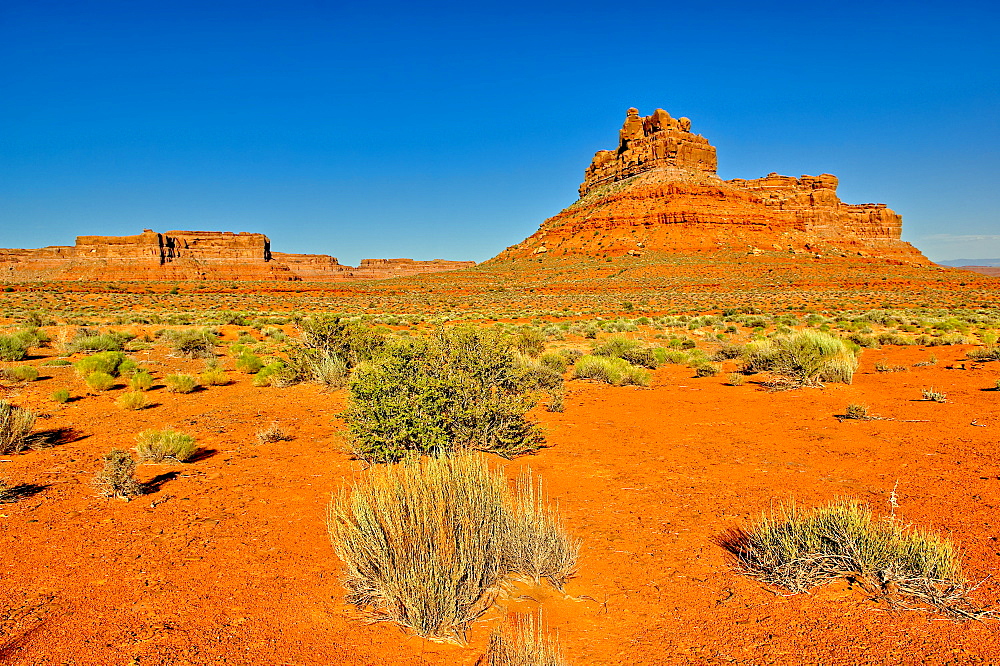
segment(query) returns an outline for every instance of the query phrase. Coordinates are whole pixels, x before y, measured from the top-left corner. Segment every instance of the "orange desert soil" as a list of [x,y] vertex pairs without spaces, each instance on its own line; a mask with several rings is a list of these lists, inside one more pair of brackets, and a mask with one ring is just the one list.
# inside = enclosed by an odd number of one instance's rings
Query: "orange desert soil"
[[[39,492],[0,508],[4,560],[0,591],[0,663],[29,665],[334,664],[474,664],[483,653],[489,632],[503,612],[528,612],[543,606],[546,622],[557,630],[570,662],[576,666],[638,664],[989,664],[1000,659],[996,621],[956,623],[924,611],[890,609],[844,583],[792,597],[734,573],[714,538],[790,498],[809,506],[843,496],[860,497],[884,515],[896,483],[900,520],[943,531],[962,545],[968,578],[986,581],[971,596],[982,605],[998,600],[997,506],[1000,502],[1000,462],[996,457],[1000,393],[992,390],[1000,363],[958,365],[968,347],[935,347],[938,365],[913,368],[931,352],[914,346],[865,351],[854,384],[771,393],[754,382],[729,387],[722,376],[696,379],[688,367],[669,366],[656,371],[651,388],[619,387],[569,380],[565,413],[535,412],[548,434],[549,447],[513,462],[494,459],[513,478],[524,465],[538,471],[560,503],[569,529],[585,541],[578,574],[561,594],[549,588],[517,589],[472,628],[467,647],[436,643],[409,636],[392,624],[365,624],[343,603],[342,568],[328,541],[323,517],[330,497],[357,476],[363,466],[346,454],[337,413],[344,407],[345,392],[323,393],[315,385],[256,389],[245,375],[231,374],[236,382],[182,397],[154,387],[152,408],[126,413],[112,403],[122,389],[56,406],[46,396],[65,385],[81,396],[84,387],[68,368],[44,367],[41,381],[0,390],[0,396],[44,413],[36,429],[72,429],[64,444],[0,458],[0,476],[10,484],[40,484]],[[141,480],[155,482],[154,492],[129,503],[98,498],[90,484],[101,454],[113,447],[132,448],[137,431],[167,425],[195,434],[208,453],[191,464],[140,465]],[[201,362],[167,359],[157,350],[133,355],[159,376],[179,368],[200,370]],[[258,446],[254,434],[274,422],[291,432],[292,441]],[[865,403],[885,421],[838,421],[848,403]],[[921,388],[933,386],[949,395],[945,404],[920,401]],[[907,372],[875,373],[876,361],[910,367]]]

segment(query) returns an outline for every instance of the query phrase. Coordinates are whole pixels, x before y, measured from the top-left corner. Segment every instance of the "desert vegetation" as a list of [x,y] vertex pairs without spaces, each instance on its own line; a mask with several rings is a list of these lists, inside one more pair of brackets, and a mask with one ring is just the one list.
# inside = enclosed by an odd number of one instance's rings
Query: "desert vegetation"
[[505,579],[514,576],[544,577],[561,585],[574,570],[579,544],[562,529],[558,516],[530,477],[520,480],[518,494],[511,491],[502,473],[490,470],[483,458],[473,454],[418,459],[409,463],[373,468],[365,480],[330,503],[328,526],[332,543],[348,569],[346,584],[351,602],[370,611],[375,620],[391,620],[422,635],[463,641],[468,624],[488,609]]

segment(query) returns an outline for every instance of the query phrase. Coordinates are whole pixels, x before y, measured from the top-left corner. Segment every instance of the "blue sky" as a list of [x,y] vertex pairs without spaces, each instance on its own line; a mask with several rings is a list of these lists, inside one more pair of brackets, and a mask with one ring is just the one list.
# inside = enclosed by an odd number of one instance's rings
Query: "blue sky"
[[1000,11],[994,3],[883,2],[795,3],[422,2],[192,2],[7,0],[0,4],[0,248],[72,244],[75,234],[133,234],[145,228],[267,232],[277,251],[328,253],[351,265],[366,257],[485,259],[534,232],[541,221],[571,203],[593,152],[614,145],[627,107],[686,116],[718,149],[722,177],[755,177],[774,171],[789,175],[835,173],[845,202],[885,202],[904,216],[904,235],[934,259],[1000,257],[1000,41],[995,38]]

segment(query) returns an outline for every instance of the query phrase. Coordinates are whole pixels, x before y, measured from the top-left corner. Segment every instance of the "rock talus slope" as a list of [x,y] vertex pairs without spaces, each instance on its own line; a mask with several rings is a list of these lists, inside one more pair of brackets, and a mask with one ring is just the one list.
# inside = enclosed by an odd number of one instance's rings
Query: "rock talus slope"
[[674,119],[662,108],[644,118],[632,107],[620,131],[618,149],[597,151],[579,189],[580,200],[544,222],[535,234],[497,256],[497,260],[539,256],[602,256],[639,255],[649,252],[683,253],[731,250],[755,253],[780,250],[800,253],[878,258],[900,263],[930,263],[916,248],[900,239],[902,218],[884,204],[845,204],[837,195],[838,179],[832,175],[789,177],[772,173],[760,178],[724,180],[718,177],[716,150],[703,136],[691,132],[691,121],[685,118]]

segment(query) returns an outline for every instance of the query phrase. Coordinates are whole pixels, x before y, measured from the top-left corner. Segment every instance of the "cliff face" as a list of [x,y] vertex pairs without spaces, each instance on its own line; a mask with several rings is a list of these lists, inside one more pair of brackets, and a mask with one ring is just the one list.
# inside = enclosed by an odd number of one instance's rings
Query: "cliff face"
[[240,232],[171,231],[160,233],[146,229],[142,234],[118,237],[98,236],[78,236],[75,246],[54,246],[34,250],[0,249],[0,279],[23,280],[43,279],[48,280],[142,280],[146,279],[181,280],[292,280],[325,281],[386,278],[419,273],[452,270],[472,266],[475,262],[416,262],[410,259],[364,260],[359,268],[341,265],[336,258],[325,255],[306,255],[271,252],[269,238],[262,234]]
[[641,254],[649,251],[679,253],[730,250],[753,252],[776,250],[828,255],[878,257],[898,262],[929,264],[915,247],[900,240],[902,218],[883,204],[844,204],[836,194],[838,179],[832,175],[789,177],[773,173],[761,178],[722,180],[716,174],[716,151],[703,136],[691,133],[688,118],[674,119],[660,108],[648,117],[640,117],[637,110],[629,108],[616,150],[599,150],[585,173],[578,202],[544,222],[537,233],[502,253],[496,259],[513,259],[544,254],[551,256]]

